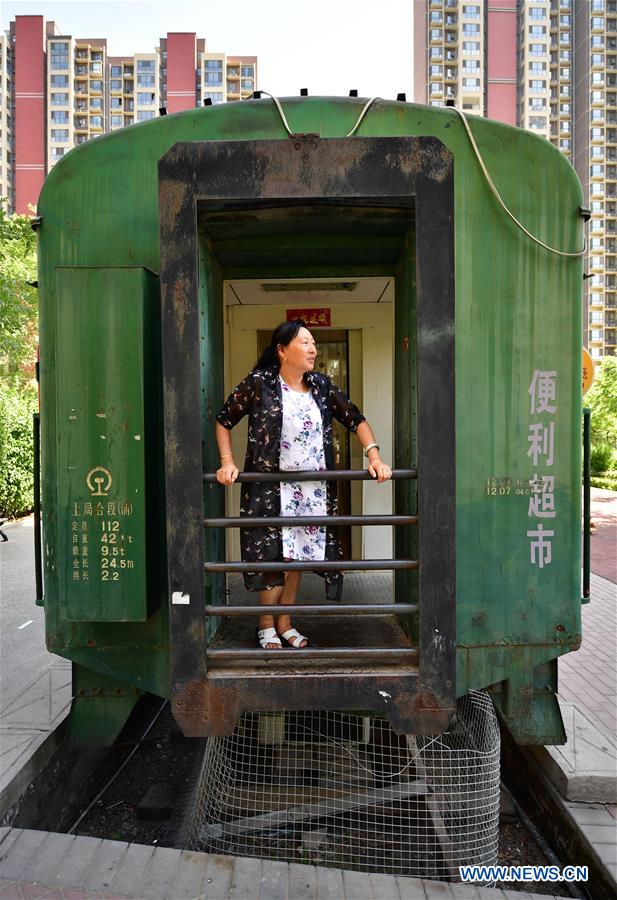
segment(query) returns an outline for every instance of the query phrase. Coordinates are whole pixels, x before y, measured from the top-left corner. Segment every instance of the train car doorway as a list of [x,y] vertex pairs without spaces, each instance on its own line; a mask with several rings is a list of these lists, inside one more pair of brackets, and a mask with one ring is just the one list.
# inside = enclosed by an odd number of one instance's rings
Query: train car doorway
[[[375,709],[376,697],[388,698],[384,711],[399,732],[436,733],[446,728],[455,707],[455,517],[453,156],[434,138],[317,139],[310,136],[301,140],[177,143],[159,163],[161,268],[166,466],[165,472],[173,711],[185,734],[229,734],[243,709]],[[242,521],[225,515],[225,499],[213,473],[219,462],[213,435],[215,416],[228,388],[240,382],[255,363],[258,331],[270,330],[284,318],[273,304],[229,303],[225,288],[248,282],[257,285],[328,279],[333,283],[389,275],[396,284],[387,355],[379,352],[379,340],[363,340],[364,383],[374,390],[372,401],[350,389],[378,434],[394,433],[390,457],[402,478],[395,485],[395,557],[298,563],[298,567],[335,571],[394,570],[393,614],[343,601],[349,611],[365,617],[354,638],[342,627],[324,629],[320,647],[306,649],[292,659],[250,646],[249,629],[237,629],[233,620],[255,616],[255,607],[226,604],[225,573],[277,570],[278,562],[235,562],[225,558],[225,529],[242,527]],[[337,318],[345,304],[333,303],[332,327],[350,332],[350,322]],[[243,480],[284,480],[285,473],[248,473]],[[322,605],[305,614],[335,618],[342,613]],[[383,325],[384,307],[363,312]],[[388,426],[380,429],[375,415],[387,410]],[[351,471],[344,477],[364,481],[368,475]],[[380,516],[371,516],[371,527],[386,524]],[[384,374],[391,371],[391,384],[384,391]],[[369,355],[375,370],[367,377]]]

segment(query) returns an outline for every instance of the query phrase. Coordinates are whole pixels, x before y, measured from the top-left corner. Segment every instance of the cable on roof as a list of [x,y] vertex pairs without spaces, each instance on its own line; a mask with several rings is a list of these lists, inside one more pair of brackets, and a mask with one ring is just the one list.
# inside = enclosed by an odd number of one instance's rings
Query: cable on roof
[[491,191],[506,214],[527,237],[540,246],[550,252],[562,257],[571,258],[581,258],[587,251],[586,239],[582,250],[572,252],[562,251],[554,248],[545,243],[528,231],[523,225],[508,208],[499,193],[488,171],[471,130],[465,114],[463,111],[454,106],[450,108],[459,116],[462,121],[479,164]]

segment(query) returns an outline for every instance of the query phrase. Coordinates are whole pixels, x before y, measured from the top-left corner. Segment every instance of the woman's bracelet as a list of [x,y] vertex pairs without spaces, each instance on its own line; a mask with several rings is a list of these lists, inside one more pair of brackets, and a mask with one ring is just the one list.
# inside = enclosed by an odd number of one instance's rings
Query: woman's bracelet
[[367,458],[368,458],[368,454],[371,449],[377,449],[378,452],[380,449],[379,445],[375,442],[374,442],[365,447],[364,449],[364,453]]

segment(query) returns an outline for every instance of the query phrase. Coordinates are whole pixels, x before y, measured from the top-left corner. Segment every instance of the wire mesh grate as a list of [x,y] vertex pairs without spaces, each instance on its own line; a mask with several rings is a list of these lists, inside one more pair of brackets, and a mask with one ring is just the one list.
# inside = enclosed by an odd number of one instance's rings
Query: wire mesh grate
[[490,698],[485,692],[473,692],[458,701],[455,719],[448,731],[437,736],[396,735],[387,721],[376,717],[334,712],[245,713],[232,736],[208,740],[187,826],[186,849],[305,863],[362,871],[447,880],[458,876],[458,866],[468,864],[491,865],[497,861],[499,802],[499,730]]

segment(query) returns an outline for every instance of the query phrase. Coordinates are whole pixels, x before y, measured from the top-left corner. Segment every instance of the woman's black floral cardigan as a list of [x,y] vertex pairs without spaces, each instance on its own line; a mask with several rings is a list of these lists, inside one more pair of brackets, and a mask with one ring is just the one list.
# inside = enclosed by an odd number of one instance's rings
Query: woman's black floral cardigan
[[[227,429],[232,429],[247,413],[249,417],[245,472],[279,472],[280,441],[282,426],[282,396],[278,365],[266,369],[253,371],[235,388],[216,417],[217,421]],[[322,416],[326,469],[334,469],[333,432],[332,421],[333,417],[354,433],[365,416],[328,377],[320,373],[306,373],[303,380],[310,388]],[[276,561],[283,559],[280,528],[263,528],[241,529],[242,560],[255,562]],[[241,516],[280,516],[280,492],[278,483],[249,483],[241,485]],[[284,584],[283,571],[260,573],[246,573],[244,577],[246,590],[259,591]],[[335,572],[325,574],[327,596],[331,599],[339,599],[342,585],[342,574]],[[336,529],[327,528],[326,559],[333,560],[342,557]],[[328,481],[328,515],[337,514],[336,484]]]

